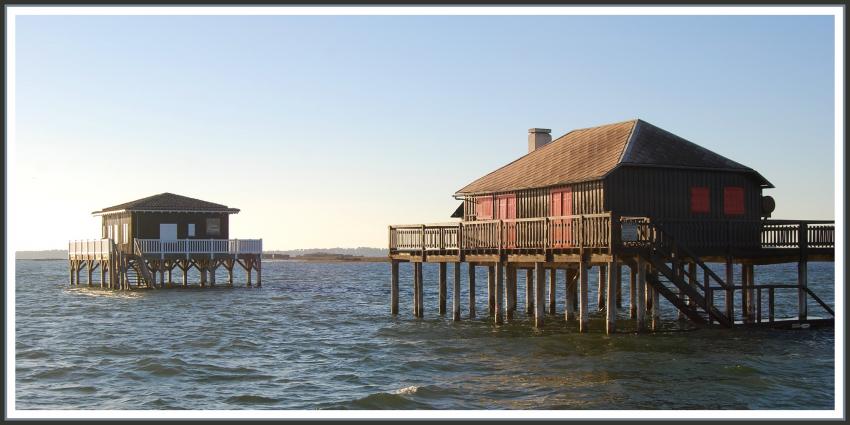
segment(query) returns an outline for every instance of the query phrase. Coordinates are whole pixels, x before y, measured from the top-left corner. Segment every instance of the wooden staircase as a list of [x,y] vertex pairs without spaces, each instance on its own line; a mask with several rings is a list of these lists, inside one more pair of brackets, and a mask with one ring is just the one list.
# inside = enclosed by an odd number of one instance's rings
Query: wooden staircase
[[[647,274],[647,282],[683,314],[697,324],[711,324],[715,322],[725,327],[733,327],[734,319],[716,308],[709,301],[713,296],[712,280],[724,291],[732,290],[732,286],[715,274],[702,260],[686,247],[678,243],[657,224],[646,223],[649,231],[652,236],[647,250],[641,252],[641,257],[652,266],[653,272]],[[702,270],[704,278],[701,283],[698,275],[692,276],[680,266],[685,260],[694,263],[697,270]],[[684,299],[681,294],[687,295],[688,300]]]

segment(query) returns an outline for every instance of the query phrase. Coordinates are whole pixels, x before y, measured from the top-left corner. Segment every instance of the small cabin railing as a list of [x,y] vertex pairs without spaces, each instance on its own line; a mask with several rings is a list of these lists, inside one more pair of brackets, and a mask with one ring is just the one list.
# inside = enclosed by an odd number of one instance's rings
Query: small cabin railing
[[[582,249],[608,250],[612,247],[636,247],[647,246],[656,241],[651,219],[646,217],[619,217],[612,223],[612,213],[551,217],[472,221],[464,222],[389,226],[389,253],[442,251],[448,253],[462,251],[497,252],[511,250],[518,252],[531,251]],[[833,221],[779,220],[664,220],[658,222],[667,234],[674,236],[678,244],[697,249],[731,248],[736,249],[784,249],[834,248],[835,228]]]
[[103,238],[105,239],[79,240],[69,241],[68,248],[68,253],[69,259],[83,259],[96,260],[107,259],[115,252],[116,248],[114,243],[111,239]]
[[171,240],[149,239],[134,239],[134,250],[137,255],[167,255],[182,254],[186,255],[195,254],[229,254],[233,255],[246,254],[262,254],[262,239],[183,239]]

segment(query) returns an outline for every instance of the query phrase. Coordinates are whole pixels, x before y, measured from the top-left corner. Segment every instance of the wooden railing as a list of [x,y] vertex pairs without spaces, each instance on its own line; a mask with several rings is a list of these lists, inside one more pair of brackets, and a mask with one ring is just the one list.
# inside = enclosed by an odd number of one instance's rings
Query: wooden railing
[[194,254],[230,254],[234,255],[243,254],[262,254],[262,239],[184,239],[170,240],[148,239],[134,239],[135,251],[137,255],[160,255],[183,254],[187,255]]
[[115,243],[110,239],[103,238],[105,239],[85,240],[79,240],[69,241],[68,248],[68,253],[69,259],[86,259],[93,260],[108,259],[111,254],[115,251]]
[[732,248],[737,249],[763,249],[784,248],[801,249],[834,247],[834,221],[756,220],[666,220],[655,222],[646,217],[618,217],[613,227],[611,213],[551,217],[390,226],[389,231],[389,252],[454,251],[460,250],[485,251],[515,250],[520,251],[546,250],[593,249],[605,250],[613,247],[638,247],[647,246],[658,241],[654,225],[662,226],[666,234],[674,236],[678,245],[694,249]]
[[610,248],[611,230],[611,214],[590,214],[571,216],[478,221],[467,222],[414,225],[395,225],[389,227],[390,252],[442,251],[472,250],[483,251],[496,251],[504,249],[527,250],[583,248]]

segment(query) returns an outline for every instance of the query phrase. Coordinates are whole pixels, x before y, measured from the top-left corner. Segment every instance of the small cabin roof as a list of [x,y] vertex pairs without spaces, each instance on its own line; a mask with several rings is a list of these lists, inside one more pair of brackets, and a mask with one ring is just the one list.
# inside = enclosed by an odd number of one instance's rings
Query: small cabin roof
[[619,166],[636,166],[745,172],[752,173],[764,188],[774,186],[756,171],[640,119],[627,121],[588,128],[573,130],[553,141],[474,181],[458,191],[455,195],[467,195],[546,187],[602,179]]
[[166,192],[113,206],[91,213],[94,215],[100,215],[123,212],[195,212],[199,213],[203,212],[222,213],[238,213],[240,209],[230,208],[224,205]]

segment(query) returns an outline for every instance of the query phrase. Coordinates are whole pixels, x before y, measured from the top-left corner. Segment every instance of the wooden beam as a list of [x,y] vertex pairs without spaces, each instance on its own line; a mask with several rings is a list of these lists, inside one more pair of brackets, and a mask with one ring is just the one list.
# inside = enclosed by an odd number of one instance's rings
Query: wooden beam
[[440,262],[438,269],[438,313],[443,316],[446,312],[447,296],[447,266],[446,262]]
[[499,325],[503,323],[503,316],[505,307],[504,302],[504,265],[498,262],[496,266],[491,266],[491,270],[495,270],[495,288],[494,295],[495,299],[494,320],[495,324]]
[[579,310],[579,332],[587,332],[588,328],[588,318],[589,320],[588,304],[589,300],[588,289],[589,284],[588,279],[588,270],[587,265],[583,262],[579,264],[578,275],[578,288]]
[[476,304],[475,271],[475,267],[474,263],[468,263],[468,282],[469,288],[468,292],[469,302],[469,318],[473,320],[476,316]]
[[453,320],[458,322],[461,318],[460,311],[460,293],[461,281],[461,262],[456,262],[453,266],[454,273],[453,288],[453,295],[452,299],[453,303]]
[[399,262],[394,260],[391,263],[391,315],[398,315],[399,299]]
[[545,269],[542,263],[537,263],[535,267],[535,278],[536,282],[535,289],[535,327],[540,328],[543,326],[545,313],[545,281],[546,283]]

